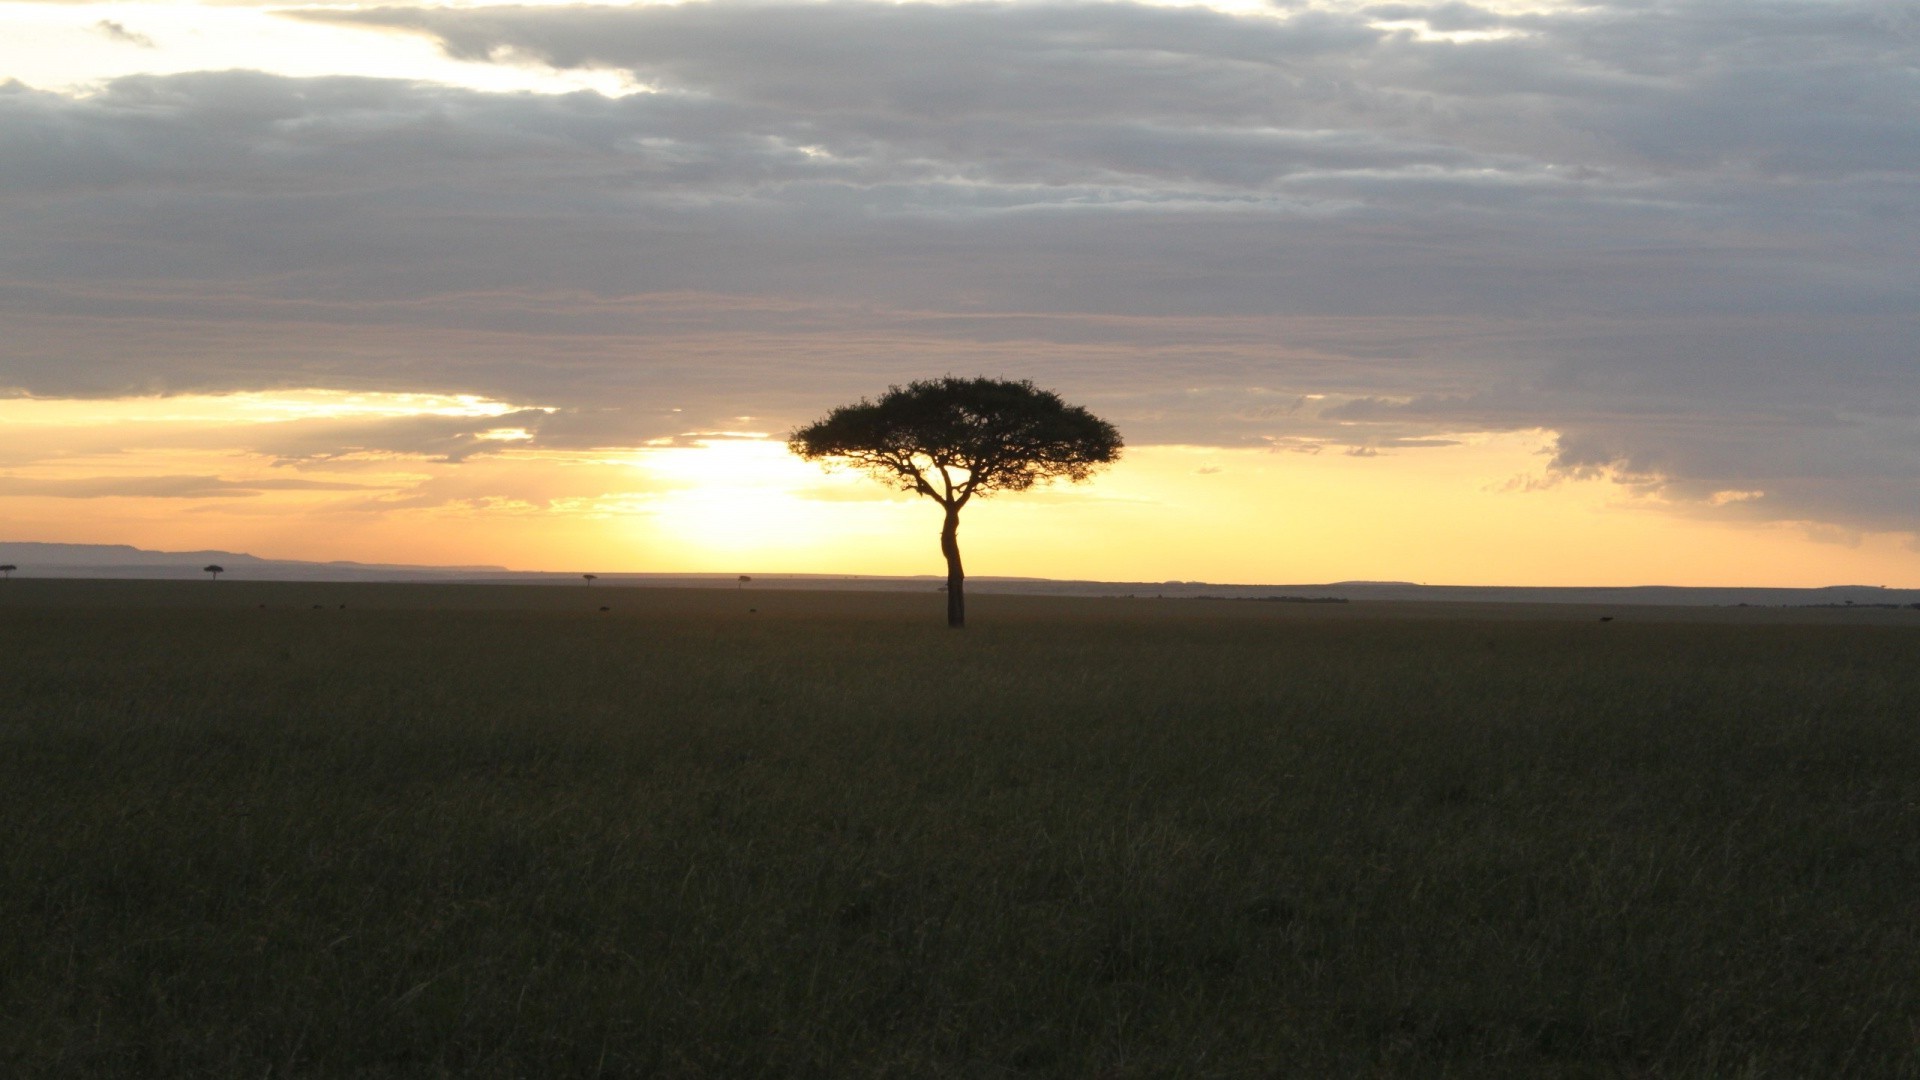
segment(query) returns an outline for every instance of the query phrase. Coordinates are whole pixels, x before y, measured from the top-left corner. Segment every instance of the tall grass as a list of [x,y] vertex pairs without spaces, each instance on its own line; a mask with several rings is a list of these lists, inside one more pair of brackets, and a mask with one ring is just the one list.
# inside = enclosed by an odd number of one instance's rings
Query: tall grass
[[462,594],[219,583],[85,593],[50,583],[0,598],[0,1069],[11,1076],[1257,1077],[1920,1077],[1920,731],[1920,628],[1651,623],[1560,613],[1524,620],[1401,618],[1252,606],[976,598],[975,627],[948,633],[927,598],[545,589]]

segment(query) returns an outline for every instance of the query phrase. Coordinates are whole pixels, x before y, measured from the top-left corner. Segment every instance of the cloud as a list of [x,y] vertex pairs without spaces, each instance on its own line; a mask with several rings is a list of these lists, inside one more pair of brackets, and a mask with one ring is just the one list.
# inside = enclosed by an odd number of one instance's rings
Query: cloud
[[95,24],[95,30],[114,41],[147,49],[155,48],[156,44],[152,38],[144,34],[132,31],[119,22],[104,19]]
[[92,477],[66,479],[48,479],[0,476],[0,497],[43,497],[77,499],[117,498],[121,497],[177,499],[240,498],[255,496],[271,491],[339,491],[364,489],[367,485],[291,478],[236,481],[213,476],[166,475],[162,476]]
[[246,451],[272,456],[279,464],[316,463],[347,457],[425,456],[445,462],[459,462],[480,454],[495,453],[521,443],[533,441],[551,414],[544,409],[524,409],[500,415],[479,417],[422,415],[368,419],[288,421],[247,430]]
[[[121,79],[86,97],[0,88],[0,385],[52,396],[314,387],[472,393],[555,409],[509,423],[532,449],[619,446],[736,425],[778,433],[890,382],[949,370],[1034,378],[1116,420],[1131,442],[1413,452],[1478,431],[1552,431],[1559,447],[1542,469],[1642,482],[1716,513],[1900,529],[1920,528],[1920,418],[1892,406],[1920,400],[1920,142],[1910,135],[1920,103],[1920,7],[1859,0],[1625,0],[1518,11],[1488,3],[1301,4],[1250,15],[1122,3],[833,3],[303,10],[289,17],[431,37],[451,54],[496,64],[617,69],[648,91],[621,97],[485,93],[410,82],[229,72]],[[272,452],[291,460],[383,449],[458,458],[499,444],[473,423],[314,428]]]

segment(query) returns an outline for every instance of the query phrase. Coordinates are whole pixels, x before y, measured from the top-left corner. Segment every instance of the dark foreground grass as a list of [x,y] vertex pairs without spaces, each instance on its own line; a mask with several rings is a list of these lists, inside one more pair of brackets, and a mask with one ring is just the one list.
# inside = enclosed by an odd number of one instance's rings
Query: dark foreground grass
[[372,589],[105,587],[15,582],[0,610],[0,1068],[5,1076],[1320,1077],[1920,1077],[1920,630],[1904,627],[1598,623],[1586,614],[1499,621],[1144,602],[976,600],[976,627],[955,635],[938,626],[937,598],[542,590],[524,604]]

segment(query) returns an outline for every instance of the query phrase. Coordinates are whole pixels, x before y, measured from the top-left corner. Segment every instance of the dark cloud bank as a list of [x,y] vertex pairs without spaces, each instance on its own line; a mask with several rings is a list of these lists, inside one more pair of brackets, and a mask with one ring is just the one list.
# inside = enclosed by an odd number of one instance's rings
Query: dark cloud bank
[[[1622,0],[1512,17],[1462,3],[1280,8],[1267,17],[1121,4],[785,4],[312,11],[302,17],[428,35],[470,60],[618,69],[652,91],[629,96],[492,94],[399,82],[221,73],[123,79],[87,98],[0,87],[0,387],[52,396],[319,386],[472,392],[557,411],[529,415],[537,446],[614,445],[704,428],[784,429],[847,397],[945,369],[1035,377],[1115,418],[1132,440],[1415,452],[1460,431],[1543,428],[1559,431],[1559,475],[1613,474],[1688,499],[1763,490],[1712,512],[1911,531],[1920,514],[1920,6],[1873,0]],[[1431,30],[1498,34],[1453,42],[1378,23],[1423,19]]]

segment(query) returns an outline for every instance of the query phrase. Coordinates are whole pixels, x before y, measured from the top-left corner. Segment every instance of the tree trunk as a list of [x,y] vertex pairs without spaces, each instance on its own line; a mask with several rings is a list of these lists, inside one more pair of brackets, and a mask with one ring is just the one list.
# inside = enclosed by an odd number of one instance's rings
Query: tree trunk
[[957,539],[959,523],[959,509],[950,505],[946,509],[945,520],[941,534],[941,550],[946,559],[948,571],[947,588],[947,610],[949,627],[953,629],[963,628],[965,619],[964,588],[964,574]]

